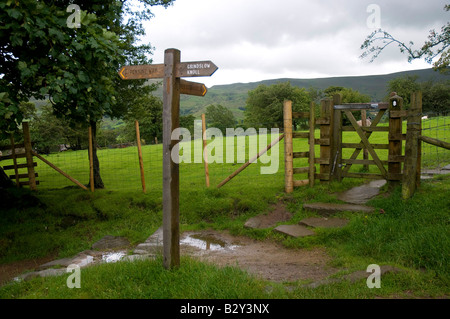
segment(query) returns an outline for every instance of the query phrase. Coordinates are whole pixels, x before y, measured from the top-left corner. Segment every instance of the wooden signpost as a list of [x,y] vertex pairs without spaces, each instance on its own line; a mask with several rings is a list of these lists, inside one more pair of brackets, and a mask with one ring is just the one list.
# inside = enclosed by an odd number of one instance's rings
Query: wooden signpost
[[215,64],[210,61],[186,62],[180,62],[181,51],[175,49],[166,49],[164,57],[164,64],[147,65],[125,66],[120,69],[119,75],[123,80],[137,79],[163,78],[163,198],[163,251],[164,267],[169,269],[180,265],[179,207],[179,164],[175,163],[171,157],[172,149],[180,141],[171,139],[172,131],[179,127],[180,99],[180,94],[186,94],[199,96],[203,96],[208,92],[204,84],[186,81],[179,78],[184,77],[188,77],[211,76],[218,68]]

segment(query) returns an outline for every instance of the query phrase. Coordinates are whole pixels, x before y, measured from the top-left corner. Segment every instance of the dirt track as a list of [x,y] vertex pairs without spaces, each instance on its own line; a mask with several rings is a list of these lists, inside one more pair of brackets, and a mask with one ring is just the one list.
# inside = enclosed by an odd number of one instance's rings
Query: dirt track
[[245,237],[236,237],[232,236],[227,232],[220,232],[209,230],[198,232],[187,232],[182,235],[181,242],[181,253],[187,255],[195,257],[203,261],[209,262],[221,266],[237,266],[264,279],[279,282],[284,281],[311,280],[315,281],[320,280],[338,271],[339,270],[326,265],[331,259],[326,253],[324,249],[315,248],[313,249],[289,249],[277,244],[267,241],[262,242]]

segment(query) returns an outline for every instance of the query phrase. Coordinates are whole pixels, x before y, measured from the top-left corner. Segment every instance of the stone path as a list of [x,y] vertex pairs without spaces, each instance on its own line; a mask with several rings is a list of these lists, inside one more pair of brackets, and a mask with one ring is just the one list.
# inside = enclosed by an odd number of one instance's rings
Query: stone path
[[450,174],[450,164],[447,165],[441,168],[431,169],[427,169],[421,170],[421,179],[427,179],[431,178],[435,175]]
[[[151,258],[155,258],[155,252],[147,251],[140,249],[135,249],[132,254],[128,254],[128,250],[130,247],[130,243],[126,238],[107,235],[95,243],[90,247],[93,249],[83,251],[73,257],[59,259],[45,263],[39,266],[36,271],[25,273],[15,278],[15,280],[21,281],[22,280],[27,281],[37,277],[45,277],[62,275],[66,273],[69,266],[73,267],[74,265],[82,268],[96,264],[115,262],[121,260],[127,260],[132,261],[138,259]],[[137,246],[148,244],[147,241],[144,243]],[[152,235],[148,240],[151,240]]]
[[[306,218],[295,224],[278,224],[289,221],[293,215],[287,211],[282,203],[275,205],[271,213],[253,217],[246,222],[244,227],[258,229],[273,228],[273,231],[293,237],[315,236],[314,228],[322,228],[343,227],[349,223],[347,219],[333,217],[337,212],[346,211],[368,213],[373,212],[374,208],[363,205],[369,200],[378,194],[385,181],[375,181],[368,184],[354,188],[343,193],[337,194],[337,198],[347,203],[345,204],[334,204],[324,203],[304,204],[303,208],[317,213],[321,216]],[[113,236],[105,236],[91,246],[91,250],[84,251],[71,258],[64,258],[48,262],[38,267],[36,271],[20,275],[16,280],[29,280],[38,276],[43,277],[67,274],[68,265],[75,265],[81,268],[96,264],[127,260],[132,261],[138,259],[154,258],[158,254],[162,253],[163,232],[161,227],[144,242],[138,245],[129,253],[131,247],[129,241],[125,238]],[[326,282],[315,282],[315,286]],[[361,276],[367,276],[367,272],[364,272]]]
[[250,219],[245,223],[244,227],[257,229],[275,227],[273,231],[293,237],[315,236],[315,232],[310,228],[320,228],[343,227],[348,223],[347,219],[333,217],[334,214],[346,211],[352,212],[371,213],[376,210],[372,207],[364,205],[368,201],[379,194],[381,188],[386,184],[386,180],[375,180],[367,184],[353,188],[344,192],[337,194],[336,198],[346,203],[343,204],[329,203],[308,203],[303,205],[303,209],[314,212],[323,217],[306,218],[302,220],[297,224],[284,224],[275,226],[281,222],[289,221],[289,215],[283,215],[285,219],[272,220],[272,224],[263,223],[262,220],[266,220],[270,219],[271,213],[254,217]]

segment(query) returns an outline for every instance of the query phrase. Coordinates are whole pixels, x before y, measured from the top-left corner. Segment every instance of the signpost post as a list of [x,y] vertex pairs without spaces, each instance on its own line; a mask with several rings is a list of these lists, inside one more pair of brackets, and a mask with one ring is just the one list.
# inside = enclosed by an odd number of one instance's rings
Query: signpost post
[[175,163],[171,157],[172,149],[179,142],[171,138],[173,130],[179,127],[180,99],[180,94],[186,94],[198,96],[203,96],[208,92],[205,84],[192,82],[180,79],[182,77],[188,77],[211,76],[218,68],[215,64],[210,61],[186,62],[180,62],[181,51],[174,49],[166,49],[164,57],[164,64],[124,66],[119,70],[119,75],[123,80],[138,79],[163,78],[163,259],[164,267],[169,269],[180,265],[180,255],[179,212],[179,164]]

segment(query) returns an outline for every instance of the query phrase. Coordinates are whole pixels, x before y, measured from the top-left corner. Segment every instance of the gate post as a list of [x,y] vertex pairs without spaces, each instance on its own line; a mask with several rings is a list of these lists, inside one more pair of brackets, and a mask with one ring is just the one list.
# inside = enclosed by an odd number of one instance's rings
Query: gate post
[[284,120],[284,135],[285,157],[285,192],[289,193],[293,192],[293,153],[292,120],[292,101],[285,100],[283,105],[284,115],[283,114]]
[[313,188],[315,181],[315,127],[315,103],[311,101],[310,106],[309,128],[309,171],[308,175],[309,181],[309,186]]
[[417,187],[418,187],[417,178],[420,180],[420,164],[419,159],[420,155],[420,151],[419,147],[420,143],[419,139],[421,128],[422,97],[422,92],[413,92],[411,95],[411,105],[408,117],[406,139],[404,172],[402,182],[402,196],[404,200],[412,197]]
[[389,100],[389,142],[388,165],[388,171],[387,178],[391,186],[394,186],[398,184],[399,180],[398,176],[402,175],[401,174],[401,163],[400,158],[402,154],[402,142],[403,138],[402,131],[402,118],[399,116],[393,116],[393,111],[399,111],[403,109],[403,98],[397,95],[397,93],[393,92]]
[[342,164],[341,166],[342,158],[342,145],[341,147],[342,139],[342,114],[341,110],[335,110],[334,105],[340,105],[342,100],[342,94],[336,94],[333,96],[333,107],[331,111],[333,114],[333,141],[332,145],[333,145],[331,154],[333,155],[332,160],[333,161],[332,168],[332,179],[335,179],[340,182],[342,181]]
[[328,141],[328,143],[321,143],[320,150],[320,181],[329,181],[331,178],[331,171],[330,167],[332,164],[333,159],[332,158],[333,152],[332,154],[333,132],[333,101],[327,98],[322,100],[321,101],[321,117],[318,121],[320,125],[320,139]]

